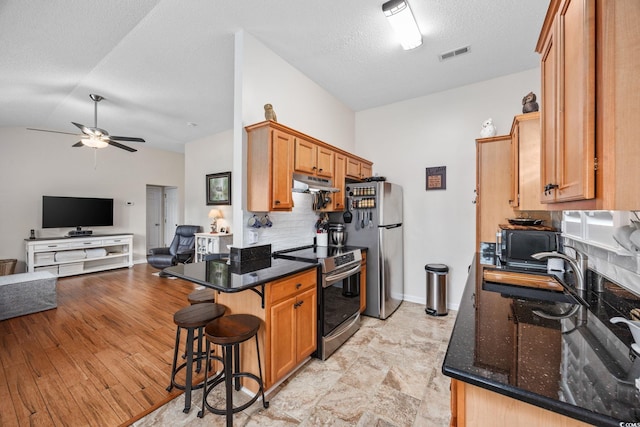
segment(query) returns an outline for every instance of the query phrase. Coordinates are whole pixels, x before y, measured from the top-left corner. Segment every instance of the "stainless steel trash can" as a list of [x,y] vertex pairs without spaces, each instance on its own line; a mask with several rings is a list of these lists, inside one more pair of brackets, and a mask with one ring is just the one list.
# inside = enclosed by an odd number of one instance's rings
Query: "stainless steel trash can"
[[426,313],[435,316],[443,316],[448,314],[447,303],[447,294],[448,268],[445,264],[427,264],[425,267],[427,277],[426,280]]

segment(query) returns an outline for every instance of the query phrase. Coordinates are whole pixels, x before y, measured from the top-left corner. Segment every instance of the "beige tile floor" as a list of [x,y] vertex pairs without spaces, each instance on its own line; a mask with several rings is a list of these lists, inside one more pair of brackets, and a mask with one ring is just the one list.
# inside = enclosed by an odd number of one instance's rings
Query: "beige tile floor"
[[[447,316],[433,317],[425,314],[423,305],[404,301],[395,313],[385,321],[364,316],[359,331],[325,362],[313,358],[277,389],[266,395],[270,405],[266,410],[259,401],[234,417],[234,426],[357,426],[400,427],[447,426],[449,422],[449,378],[442,375],[441,366],[456,313],[451,310]],[[225,426],[225,417],[208,413],[201,419],[197,417],[202,397],[201,390],[193,393],[193,403],[189,414],[183,414],[184,397],[180,396],[137,422],[133,426]],[[223,407],[223,399],[211,395],[209,402]]]

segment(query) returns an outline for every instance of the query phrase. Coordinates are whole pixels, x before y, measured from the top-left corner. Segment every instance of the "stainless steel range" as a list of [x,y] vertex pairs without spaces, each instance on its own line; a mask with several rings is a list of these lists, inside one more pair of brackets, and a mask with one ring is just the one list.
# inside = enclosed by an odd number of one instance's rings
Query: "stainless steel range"
[[360,272],[362,257],[360,249],[345,247],[323,247],[308,246],[275,252],[273,257],[293,260],[311,262],[320,264],[318,275],[318,342],[317,357],[324,361],[355,333],[360,328]]

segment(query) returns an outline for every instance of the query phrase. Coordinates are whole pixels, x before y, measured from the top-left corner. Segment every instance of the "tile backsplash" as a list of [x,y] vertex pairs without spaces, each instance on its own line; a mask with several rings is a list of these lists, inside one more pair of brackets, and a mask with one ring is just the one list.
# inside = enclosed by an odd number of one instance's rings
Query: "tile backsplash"
[[[294,207],[291,212],[249,212],[245,211],[242,225],[245,229],[243,246],[259,245],[264,244],[271,244],[274,251],[295,247],[304,246],[313,244],[313,240],[316,232],[315,227],[316,222],[319,216],[312,208],[312,197],[310,193],[294,193],[293,196]],[[267,228],[263,227],[259,228],[252,228],[247,224],[254,214],[261,219],[267,213],[273,225]],[[257,234],[257,241],[252,241],[252,233]]]

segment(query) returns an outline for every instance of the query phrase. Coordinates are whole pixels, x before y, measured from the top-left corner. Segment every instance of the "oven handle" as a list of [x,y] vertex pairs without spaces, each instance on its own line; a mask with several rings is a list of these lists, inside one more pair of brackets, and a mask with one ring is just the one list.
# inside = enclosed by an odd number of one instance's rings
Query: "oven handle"
[[336,282],[344,279],[360,271],[361,267],[358,263],[358,265],[351,269],[347,271],[333,275],[329,275],[325,276],[323,283],[323,288],[329,287],[331,283],[335,283]]
[[330,340],[335,337],[340,335],[346,330],[350,328],[356,323],[360,320],[360,313],[356,312],[352,317],[351,321],[347,323],[347,322],[337,329],[333,331],[325,337],[325,339]]

